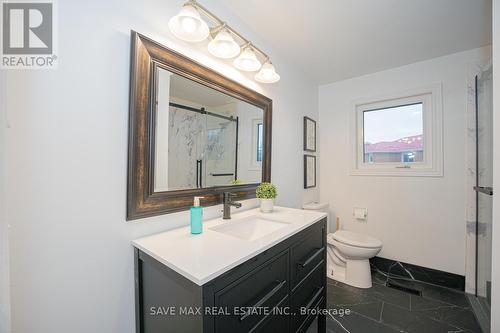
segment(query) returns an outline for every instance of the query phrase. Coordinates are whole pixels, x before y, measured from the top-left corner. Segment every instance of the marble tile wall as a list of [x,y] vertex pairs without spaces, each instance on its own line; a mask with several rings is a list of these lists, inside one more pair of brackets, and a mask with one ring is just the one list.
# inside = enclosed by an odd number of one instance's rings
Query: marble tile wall
[[170,107],[169,120],[169,127],[168,154],[169,158],[168,175],[169,189],[177,189],[196,188],[196,160],[202,158],[204,148],[205,120],[205,116],[201,114],[174,107]]
[[235,166],[236,128],[235,122],[190,111],[175,107],[170,107],[169,118],[169,139],[168,146],[169,152],[168,180],[170,189],[177,189],[196,188],[196,160],[203,159],[203,186],[211,186],[218,185],[221,180],[224,184],[228,184],[232,177],[226,177],[222,180],[218,177],[212,177],[210,173],[223,173],[234,172]]

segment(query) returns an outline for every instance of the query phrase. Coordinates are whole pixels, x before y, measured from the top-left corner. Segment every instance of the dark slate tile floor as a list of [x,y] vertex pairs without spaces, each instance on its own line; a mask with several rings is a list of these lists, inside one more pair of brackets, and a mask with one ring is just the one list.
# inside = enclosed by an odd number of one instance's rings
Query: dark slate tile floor
[[421,283],[415,281],[389,280],[393,283],[419,290],[422,295],[416,295],[403,291],[386,287],[387,278],[379,273],[373,272],[373,287],[369,289],[358,289],[336,281],[328,279],[328,307],[334,316],[327,316],[327,333],[392,333],[397,332],[420,333],[444,333],[453,332],[482,333],[477,323],[464,293],[442,287]]

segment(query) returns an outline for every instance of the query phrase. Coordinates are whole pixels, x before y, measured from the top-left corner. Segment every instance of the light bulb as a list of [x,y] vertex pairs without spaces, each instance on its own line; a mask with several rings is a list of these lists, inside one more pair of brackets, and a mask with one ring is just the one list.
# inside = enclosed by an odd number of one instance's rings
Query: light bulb
[[255,76],[255,80],[262,83],[272,83],[276,82],[280,80],[280,76],[276,73],[275,68],[269,60],[268,62],[267,62],[263,65],[261,69]]
[[208,37],[209,33],[209,29],[207,24],[201,17],[197,9],[193,5],[187,4],[182,7],[182,8],[178,14],[170,19],[169,24],[169,29],[176,37],[185,41],[192,42],[199,42],[204,40]]
[[211,54],[215,56],[220,58],[227,59],[232,58],[236,56],[240,53],[240,47],[234,40],[230,32],[226,29],[222,29],[222,30],[218,32],[214,39],[208,44],[208,49]]
[[235,67],[241,70],[246,71],[256,71],[260,69],[261,68],[261,64],[259,60],[257,58],[255,53],[251,47],[246,47],[242,52],[233,62]]
[[182,18],[181,19],[181,24],[184,31],[188,33],[192,33],[197,29],[198,25],[196,21],[193,18],[189,17],[184,17]]

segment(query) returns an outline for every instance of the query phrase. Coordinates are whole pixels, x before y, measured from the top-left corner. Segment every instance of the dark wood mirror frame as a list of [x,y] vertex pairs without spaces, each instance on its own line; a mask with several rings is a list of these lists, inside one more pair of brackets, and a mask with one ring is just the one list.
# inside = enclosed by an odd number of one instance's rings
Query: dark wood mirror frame
[[237,199],[255,198],[255,189],[260,184],[250,184],[194,189],[154,192],[154,156],[155,116],[151,101],[154,95],[155,69],[157,64],[171,72],[182,76],[216,90],[263,109],[264,137],[264,153],[262,165],[262,182],[271,180],[271,144],[272,122],[272,100],[162,45],[132,30],[129,126],[127,201],[127,220],[131,220],[187,210],[192,204],[194,196],[203,196],[202,205],[207,206],[221,204],[221,193],[229,191],[235,193]]

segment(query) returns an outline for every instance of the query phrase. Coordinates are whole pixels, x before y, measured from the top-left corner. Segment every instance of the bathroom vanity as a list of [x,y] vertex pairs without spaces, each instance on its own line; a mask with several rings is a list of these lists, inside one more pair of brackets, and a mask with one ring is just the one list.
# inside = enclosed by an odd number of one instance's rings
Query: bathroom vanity
[[192,236],[188,227],[181,228],[150,236],[133,241],[135,256],[136,318],[137,333],[168,332],[306,332],[314,319],[318,317],[318,332],[325,332],[325,317],[318,314],[317,310],[326,308],[326,214],[280,207],[276,207],[273,213],[263,214],[257,209],[248,210],[234,215],[231,220],[214,219],[204,222],[204,233]]
[[[276,207],[274,213],[262,214],[257,208],[233,215],[231,220],[217,219],[203,222],[203,234],[191,235],[189,226],[135,240],[136,332],[141,333],[171,332],[180,333],[214,332],[223,333],[248,332],[305,332],[318,317],[318,332],[325,332],[325,316],[318,315],[318,310],[326,307],[326,213]],[[271,181],[272,100],[136,32],[132,32],[127,203],[127,220],[131,220],[188,210],[193,202],[193,197],[203,197],[202,206],[226,205],[229,196],[237,200],[254,198],[258,184]]]

